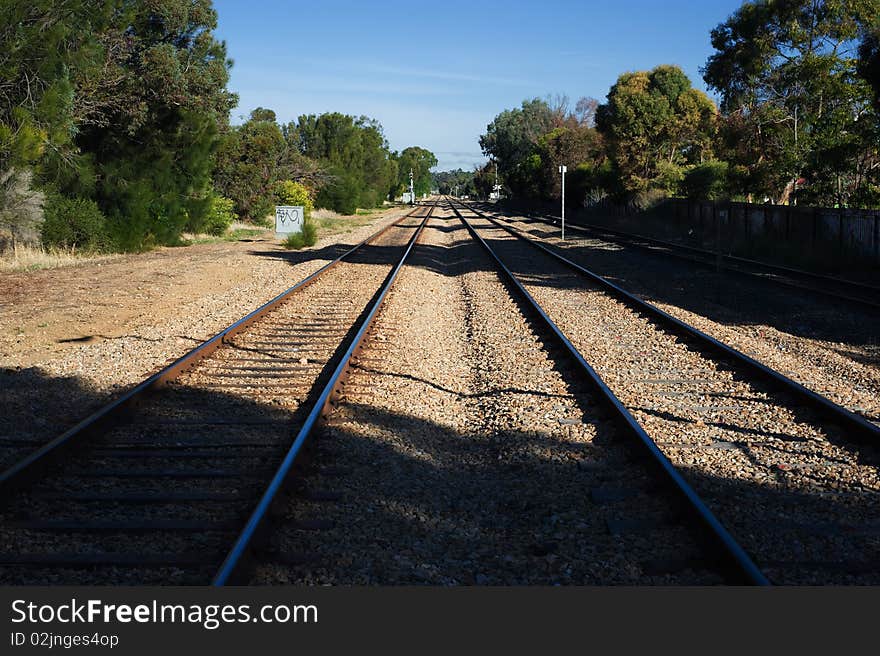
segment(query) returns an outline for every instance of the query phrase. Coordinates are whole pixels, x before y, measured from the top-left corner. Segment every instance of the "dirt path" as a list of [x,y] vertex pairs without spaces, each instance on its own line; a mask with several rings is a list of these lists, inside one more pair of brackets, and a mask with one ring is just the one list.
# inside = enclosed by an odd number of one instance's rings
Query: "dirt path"
[[269,232],[263,240],[215,243],[178,248],[162,248],[148,253],[33,272],[0,273],[0,422],[0,441],[46,440],[95,409],[108,396],[139,381],[272,298],[406,211],[394,208],[365,220],[359,216],[303,251],[285,251]]
[[[352,243],[354,237],[362,237],[385,218],[400,215],[398,210],[377,215],[373,221],[350,232],[324,238],[313,248],[297,253],[284,250],[274,239],[271,231],[257,239],[195,245],[177,248],[167,247],[143,254],[129,255],[116,259],[36,271],[0,273],[0,367],[26,367],[39,364],[75,350],[78,345],[138,335],[148,340],[151,327],[177,316],[204,297],[215,299],[260,279],[264,284],[265,294],[251,303],[267,300],[299,279],[290,269],[291,262],[299,269],[311,260],[323,262],[322,251],[336,243]],[[211,322],[200,333],[207,337],[215,326]]]

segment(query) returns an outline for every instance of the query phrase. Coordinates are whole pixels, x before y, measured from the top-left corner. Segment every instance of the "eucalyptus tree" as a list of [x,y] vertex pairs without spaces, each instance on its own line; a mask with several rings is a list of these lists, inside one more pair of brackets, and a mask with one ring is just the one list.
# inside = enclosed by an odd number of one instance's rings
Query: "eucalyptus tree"
[[405,148],[397,157],[398,175],[397,179],[398,189],[408,190],[410,171],[412,171],[414,191],[417,196],[421,196],[430,192],[432,185],[431,169],[437,165],[438,161],[435,155],[429,150],[416,146]]
[[721,95],[721,108],[727,116],[722,130],[724,155],[741,175],[742,192],[763,194],[782,202],[788,201],[800,178],[806,181],[802,194],[806,200],[821,203],[870,203],[877,164],[877,114],[872,106],[871,87],[859,73],[858,41],[880,14],[880,0],[770,0],[746,3],[710,33],[714,50],[703,71],[705,82]]
[[646,189],[655,184],[665,171],[691,164],[699,163],[711,157],[717,113],[714,103],[702,92],[694,88],[686,74],[677,66],[661,65],[652,70],[626,73],[620,76],[609,92],[606,103],[599,106],[596,113],[598,129],[605,139],[608,155],[618,175],[623,191],[632,192]]

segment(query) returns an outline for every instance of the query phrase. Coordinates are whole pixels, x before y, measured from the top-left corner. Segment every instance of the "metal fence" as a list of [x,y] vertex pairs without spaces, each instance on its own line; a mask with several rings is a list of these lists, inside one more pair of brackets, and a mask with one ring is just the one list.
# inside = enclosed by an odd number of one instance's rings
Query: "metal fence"
[[693,201],[685,199],[671,199],[659,210],[704,247],[714,249],[720,246],[724,251],[747,256],[761,253],[770,254],[777,252],[781,260],[789,256],[821,262],[854,263],[871,266],[880,266],[880,211],[871,210],[781,206],[728,202]]

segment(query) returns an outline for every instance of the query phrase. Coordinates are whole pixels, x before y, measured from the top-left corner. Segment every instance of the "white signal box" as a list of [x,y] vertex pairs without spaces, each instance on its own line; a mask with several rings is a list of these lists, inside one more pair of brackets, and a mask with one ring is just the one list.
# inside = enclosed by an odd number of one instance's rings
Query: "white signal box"
[[304,206],[276,206],[275,211],[275,227],[276,237],[283,238],[290,234],[302,232],[304,220]]

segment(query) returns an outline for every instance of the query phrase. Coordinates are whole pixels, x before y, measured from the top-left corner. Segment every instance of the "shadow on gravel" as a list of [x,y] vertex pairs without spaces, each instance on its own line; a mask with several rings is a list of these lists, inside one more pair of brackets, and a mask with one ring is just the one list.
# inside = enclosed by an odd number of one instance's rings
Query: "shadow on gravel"
[[[876,311],[768,283],[752,281],[736,275],[716,272],[709,268],[658,254],[653,254],[623,245],[591,239],[578,242],[572,240],[564,250],[569,258],[649,302],[671,304],[725,325],[767,325],[793,335],[832,342],[831,347],[846,357],[868,364],[880,366],[880,334],[877,329],[880,316]],[[546,236],[545,223],[527,217],[524,222],[535,226],[529,233],[536,237]],[[868,347],[867,351],[846,349],[845,345]]]
[[[269,552],[310,556],[302,565],[274,564],[270,557],[258,571],[258,583],[485,584],[615,584],[712,583],[714,579],[692,567],[697,555],[681,545],[692,544],[661,489],[637,473],[606,419],[589,414],[582,418],[600,433],[592,444],[548,437],[540,431],[495,430],[469,435],[414,416],[393,414],[353,402],[346,406],[358,416],[360,431],[335,418],[312,439],[312,464],[301,468],[285,511],[275,518]],[[689,480],[738,539],[779,582],[834,583],[877,583],[880,554],[877,492],[831,495],[783,471],[768,471],[766,485],[753,485],[686,472]],[[276,405],[248,400],[222,391],[185,391],[185,409],[163,405],[161,395],[134,416],[133,427],[149,419],[162,439],[204,439],[207,446],[229,431],[228,439],[259,444],[269,437],[266,421],[295,422],[295,413]],[[0,372],[3,441],[49,439],[94,409],[103,400],[75,378],[54,378],[30,369]],[[141,582],[100,568],[43,571],[0,567],[0,580],[8,582]],[[258,489],[282,453],[271,449],[267,459],[242,446],[232,460],[176,463],[165,456],[159,466],[223,468],[257,475],[251,482]],[[153,569],[149,582],[199,582],[176,571]],[[158,462],[144,455],[104,465],[149,470]],[[127,505],[114,510],[114,518],[142,516],[143,507]],[[204,549],[222,551],[227,538],[215,535],[203,540]],[[171,477],[165,484],[169,490],[184,492],[196,484]],[[243,519],[250,503],[223,507],[223,513]],[[150,551],[155,538],[149,534],[137,536],[140,551]],[[59,517],[82,512],[75,502],[56,509]],[[234,478],[225,481],[224,491],[248,488]],[[624,493],[602,501],[595,490],[610,490]],[[34,552],[59,547],[57,535]],[[825,472],[819,467],[806,473],[821,483]],[[160,517],[175,518],[182,508],[166,508]],[[7,537],[5,550],[23,549]],[[73,492],[88,491],[80,478]],[[613,521],[623,521],[624,528],[611,531]],[[64,466],[78,466],[76,455]],[[244,422],[232,429],[224,421]],[[58,490],[68,489],[59,477]],[[799,561],[796,568],[781,563]]]
[[56,436],[99,407],[106,398],[75,377],[54,377],[35,367],[22,369],[0,369],[0,469]]
[[[554,394],[539,390],[511,388],[500,388],[486,392],[470,394],[458,394],[459,397],[473,399],[494,396],[498,394],[513,394],[537,396],[548,398],[569,398],[569,395]],[[351,368],[360,372],[378,374],[407,380],[425,385],[442,392],[457,394],[454,390],[448,389],[431,381],[427,380],[408,374],[389,373],[361,365],[355,364]]]
[[[618,454],[607,440],[585,451],[583,443],[550,440],[539,432],[503,431],[465,435],[431,421],[351,403],[360,428],[353,428],[348,419],[332,423],[317,445],[316,463],[324,467],[305,472],[304,485],[340,495],[335,503],[293,501],[272,540],[280,551],[320,554],[303,565],[264,565],[258,573],[257,583],[344,584],[519,585],[713,583],[711,576],[697,566],[701,561],[675,508],[652,480],[631,475],[633,464]],[[686,470],[686,477],[777,583],[856,584],[880,582],[876,493],[833,496],[791,483],[782,472],[768,472],[766,484],[754,485]],[[300,530],[295,522],[327,521],[325,531]],[[596,491],[613,491],[605,499]]]

